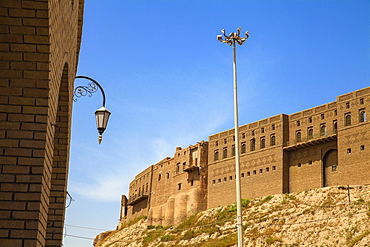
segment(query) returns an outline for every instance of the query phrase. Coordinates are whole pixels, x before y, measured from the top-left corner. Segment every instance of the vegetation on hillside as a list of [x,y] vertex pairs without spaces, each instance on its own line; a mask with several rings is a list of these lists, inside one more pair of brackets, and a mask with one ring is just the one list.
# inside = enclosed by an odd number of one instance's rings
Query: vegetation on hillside
[[[349,198],[347,191],[341,190],[335,187],[306,191],[300,193],[276,195],[252,199],[243,199],[242,204],[243,208],[244,240],[245,246],[346,246],[350,247],[361,246],[370,246],[370,186],[355,186]],[[142,217],[128,223],[121,228],[106,235],[105,239],[99,243],[99,247],[139,246],[148,247],[156,246],[163,247],[167,246],[202,247],[209,246],[218,247],[237,246],[236,225],[236,204],[232,205],[222,206],[204,211],[191,216],[176,226],[155,226],[146,224],[146,218]]]

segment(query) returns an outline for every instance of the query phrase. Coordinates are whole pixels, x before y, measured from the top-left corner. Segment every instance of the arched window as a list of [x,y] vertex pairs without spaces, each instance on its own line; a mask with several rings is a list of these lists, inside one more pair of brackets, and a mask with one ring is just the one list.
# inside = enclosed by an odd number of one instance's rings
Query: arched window
[[313,139],[314,131],[313,133],[313,128],[309,128],[308,131],[308,139]]
[[297,142],[301,142],[301,133],[299,130],[296,134],[296,140]]
[[351,124],[351,115],[349,114],[348,113],[345,117],[345,126],[350,126]]
[[333,121],[333,125],[334,133],[337,133],[337,121]]
[[169,179],[170,177],[170,173],[168,171],[166,174],[166,178]]
[[365,110],[360,110],[359,118],[359,122],[366,122],[366,114]]
[[219,151],[217,150],[215,150],[214,155],[214,161],[217,161],[219,158]]
[[158,181],[161,181],[161,174],[159,174],[158,177]]
[[180,164],[179,162],[176,166],[176,173],[177,175],[180,171]]
[[325,125],[321,125],[320,130],[320,136],[325,136],[326,134],[326,126]]
[[265,146],[265,138],[261,138],[260,142],[260,146],[261,148],[265,148],[266,144]]
[[250,150],[253,151],[255,150],[255,139],[253,139],[255,138],[251,139],[250,144]]
[[270,140],[270,146],[274,146],[276,143],[276,139],[275,135],[271,135]]
[[246,144],[244,141],[241,146],[241,153],[246,153]]
[[227,148],[224,148],[223,151],[223,158],[227,158]]
[[235,145],[233,145],[232,148],[232,156],[235,156]]

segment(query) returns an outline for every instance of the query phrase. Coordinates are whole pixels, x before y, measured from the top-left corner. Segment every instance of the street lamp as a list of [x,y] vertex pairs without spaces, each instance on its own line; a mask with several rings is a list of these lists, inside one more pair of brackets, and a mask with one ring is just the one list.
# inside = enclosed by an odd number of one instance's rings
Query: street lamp
[[241,198],[240,165],[239,136],[238,113],[237,89],[236,56],[236,43],[242,45],[249,37],[248,31],[244,32],[246,37],[242,38],[240,36],[241,27],[234,33],[230,33],[229,36],[225,35],[225,31],[223,28],[221,31],[223,35],[217,35],[217,40],[228,45],[233,46],[233,67],[234,89],[234,117],[235,133],[234,131],[235,137],[235,145],[236,153],[235,151],[236,169],[236,193],[237,215],[238,242],[238,247],[243,247],[243,232],[242,217]]
[[[99,88],[102,93],[103,99],[102,107],[95,111],[96,121],[97,128],[99,133],[98,143],[100,144],[102,141],[102,135],[106,128],[108,123],[109,117],[112,114],[105,107],[105,94],[103,89],[99,83],[93,79],[89,77],[83,76],[76,76],[75,79],[81,78],[90,80],[93,83],[89,83],[88,86],[77,86],[74,91],[74,96],[78,98],[88,95],[90,97],[92,97],[92,93],[95,93],[98,89]],[[74,99],[75,102],[78,99]]]

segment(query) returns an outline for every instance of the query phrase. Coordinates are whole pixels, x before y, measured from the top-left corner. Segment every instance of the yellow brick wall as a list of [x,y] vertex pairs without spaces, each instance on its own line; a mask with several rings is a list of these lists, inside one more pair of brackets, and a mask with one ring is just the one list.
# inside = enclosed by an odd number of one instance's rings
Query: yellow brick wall
[[70,127],[73,86],[77,62],[81,32],[83,1],[75,0],[71,1],[45,0],[35,1],[12,0],[0,2],[0,28],[1,32],[0,59],[0,182],[0,246],[61,246],[63,229],[69,153]]

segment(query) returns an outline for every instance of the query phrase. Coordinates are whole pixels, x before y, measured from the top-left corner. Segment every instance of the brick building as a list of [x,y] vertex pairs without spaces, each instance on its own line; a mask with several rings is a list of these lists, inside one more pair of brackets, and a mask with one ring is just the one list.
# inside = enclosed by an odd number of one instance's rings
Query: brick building
[[[242,198],[249,198],[284,193],[296,192],[328,186],[370,184],[370,125],[366,118],[366,114],[370,107],[370,87],[336,97],[336,101],[289,115],[282,114],[241,126],[239,130]],[[192,191],[188,181],[192,181],[186,166],[180,165],[194,159],[188,156],[181,161],[181,155],[184,150],[191,150],[194,146],[183,149],[178,148],[173,158],[167,158],[143,171],[131,182],[130,186],[128,203],[122,203],[122,211],[127,212],[121,215],[121,223],[141,215],[147,215],[150,223],[168,225],[177,223],[192,213],[208,208],[235,203],[235,140],[234,129],[209,136],[208,142],[202,142],[204,154],[199,157],[200,167],[195,171],[203,171],[197,185],[200,191],[199,196]],[[140,180],[147,174],[151,174],[148,179]],[[123,202],[128,201],[124,195]]]
[[38,0],[34,1],[18,0],[1,0],[0,5],[0,30],[1,34],[0,53],[0,191],[0,247],[37,246],[62,246],[69,153],[73,89],[82,32],[83,0]]

